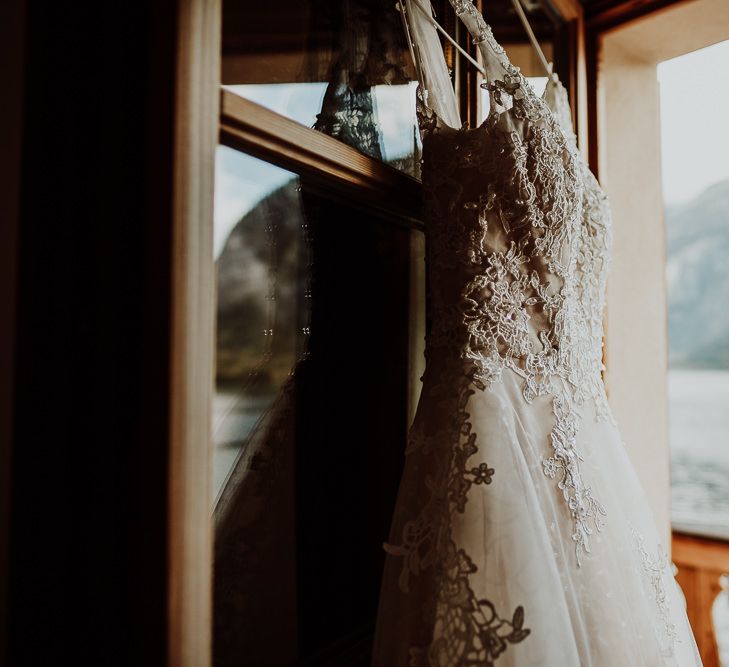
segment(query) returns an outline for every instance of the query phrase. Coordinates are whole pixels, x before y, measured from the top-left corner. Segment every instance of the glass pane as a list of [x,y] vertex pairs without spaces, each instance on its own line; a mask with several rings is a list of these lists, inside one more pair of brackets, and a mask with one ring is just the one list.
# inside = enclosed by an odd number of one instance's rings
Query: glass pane
[[214,464],[214,495],[218,496],[228,474],[252,430],[269,407],[306,347],[308,268],[307,231],[299,202],[298,180],[294,174],[223,146],[217,152],[216,172],[214,242],[217,277],[216,392],[213,414]]
[[226,88],[279,113],[336,138],[370,156],[384,161],[412,175],[419,173],[420,146],[415,113],[415,92],[408,50],[403,35],[401,20],[393,2],[386,0],[301,1],[283,0],[274,5],[224,2],[222,80]]
[[333,656],[348,666],[368,663],[386,540],[401,471],[410,406],[417,396],[411,378],[419,376],[412,340],[422,344],[422,305],[416,310],[412,301],[422,299],[422,235],[362,210],[311,193],[297,175],[222,146],[216,158],[215,245],[217,272],[217,365],[215,407],[215,481],[214,664],[219,665],[251,665],[320,664]]
[[[671,458],[672,526],[678,531],[727,540],[729,536],[729,317],[726,306],[729,295],[729,166],[726,157],[729,147],[729,129],[724,119],[729,115],[729,90],[710,85],[729,68],[729,40],[659,64],[662,175],[665,206],[669,351],[668,386]],[[686,133],[685,118],[696,108],[692,100],[699,97],[712,112],[694,130]]]

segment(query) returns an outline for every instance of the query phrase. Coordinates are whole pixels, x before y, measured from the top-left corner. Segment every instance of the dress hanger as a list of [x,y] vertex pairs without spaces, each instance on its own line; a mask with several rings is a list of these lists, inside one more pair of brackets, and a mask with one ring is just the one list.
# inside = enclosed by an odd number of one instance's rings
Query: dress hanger
[[532,29],[528,19],[524,11],[521,0],[511,0],[515,10],[540,61],[547,75],[550,79],[554,77],[553,64],[548,61]]
[[[552,63],[548,61],[531,27],[520,0],[511,0],[515,10],[540,61],[548,77],[552,80],[554,76]],[[437,31],[443,35],[456,49],[459,53],[469,61],[482,75],[486,76],[486,72],[482,66],[455,41],[450,35],[436,20],[418,0],[410,0],[424,15]],[[404,2],[400,1],[395,5],[401,14],[404,24],[410,50],[416,69],[419,69],[418,61],[415,56],[414,49],[418,48],[413,45],[407,20]]]
[[[457,51],[471,63],[482,75],[486,76],[486,72],[484,68],[453,39],[449,34],[435,19],[418,0],[410,0],[423,14],[432,25],[439,32],[455,47]],[[413,43],[409,30],[404,2],[397,2],[396,7],[401,13],[404,23],[409,46],[413,60],[419,70],[418,60],[415,57],[414,48],[418,48]]]

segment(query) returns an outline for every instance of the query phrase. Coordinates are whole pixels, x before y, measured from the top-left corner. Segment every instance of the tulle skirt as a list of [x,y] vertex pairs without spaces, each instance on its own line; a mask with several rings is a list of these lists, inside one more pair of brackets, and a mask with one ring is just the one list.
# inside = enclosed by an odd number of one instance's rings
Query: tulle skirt
[[701,664],[668,555],[660,540],[647,501],[612,419],[597,418],[594,400],[585,400],[579,409],[576,443],[581,478],[601,507],[589,526],[588,549],[578,560],[575,526],[560,475],[551,476],[543,461],[551,456],[555,416],[552,396],[541,396],[528,403],[522,394],[523,380],[509,369],[491,388],[477,388],[462,376],[429,366],[408,447],[408,453],[390,538],[379,607],[373,662],[375,666],[428,665],[448,667],[457,665],[623,667]]

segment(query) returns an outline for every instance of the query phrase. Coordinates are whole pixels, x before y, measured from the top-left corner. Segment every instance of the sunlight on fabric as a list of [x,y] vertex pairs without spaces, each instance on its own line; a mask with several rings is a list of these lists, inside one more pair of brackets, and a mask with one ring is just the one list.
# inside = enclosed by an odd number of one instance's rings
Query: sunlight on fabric
[[[537,95],[543,95],[549,78],[545,76],[543,77],[539,77],[526,77],[527,81]],[[479,116],[479,122],[483,122],[489,112],[490,104],[489,95],[487,90],[480,88],[481,94]]]

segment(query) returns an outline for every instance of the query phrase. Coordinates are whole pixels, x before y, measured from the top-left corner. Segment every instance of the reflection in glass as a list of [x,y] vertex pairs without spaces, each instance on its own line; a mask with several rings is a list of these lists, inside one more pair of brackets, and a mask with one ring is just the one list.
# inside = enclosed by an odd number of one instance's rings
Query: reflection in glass
[[412,302],[418,298],[411,282],[420,272],[411,260],[413,249],[422,249],[421,233],[379,218],[377,213],[314,194],[299,176],[226,148],[219,148],[217,159],[215,233],[218,298],[215,414],[214,596],[213,653],[215,666],[317,664],[342,651],[335,665],[367,665],[387,536],[402,466],[413,367]]
[[410,82],[406,84],[372,86],[365,95],[355,96],[345,89],[340,96],[334,95],[325,107],[329,109],[328,116],[322,108],[323,99],[328,88],[326,83],[299,83],[228,85],[226,89],[307,126],[313,127],[350,145],[411,175],[418,175],[421,145],[416,116],[416,82]]
[[299,202],[298,180],[294,174],[226,147],[218,147],[216,171],[214,242],[217,276],[217,315],[216,388],[213,414],[214,468],[214,492],[216,497],[254,426],[268,408],[305,348],[308,256],[306,241],[306,227]]
[[[228,2],[224,7],[223,80],[227,87],[238,94],[339,140],[374,158],[382,160],[414,176],[419,174],[420,142],[415,113],[415,90],[407,48],[395,4],[386,0],[345,0],[338,2],[319,0],[296,2],[284,0],[274,8],[265,5],[265,14],[248,7],[244,18],[240,9]],[[271,31],[265,40],[256,37],[267,29]]]

